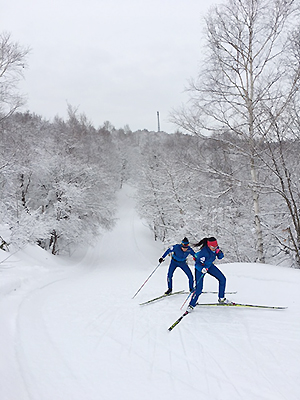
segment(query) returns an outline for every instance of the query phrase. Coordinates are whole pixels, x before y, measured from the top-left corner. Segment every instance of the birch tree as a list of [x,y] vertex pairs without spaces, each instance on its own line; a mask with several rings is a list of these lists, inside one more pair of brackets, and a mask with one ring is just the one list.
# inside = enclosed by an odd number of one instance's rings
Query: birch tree
[[[206,55],[204,64],[197,79],[191,82],[189,89],[191,98],[189,107],[173,114],[173,121],[185,129],[199,136],[214,132],[219,134],[218,139],[227,143],[233,152],[240,152],[247,160],[249,179],[245,182],[251,190],[256,238],[257,261],[265,263],[263,233],[259,198],[260,192],[259,173],[261,162],[258,153],[261,144],[264,140],[264,132],[273,129],[273,122],[270,123],[269,115],[266,111],[270,105],[276,103],[277,112],[274,117],[278,120],[298,89],[299,73],[286,60],[285,54],[289,32],[296,23],[297,2],[293,0],[230,0],[225,3],[212,8],[206,19]],[[241,146],[222,137],[227,131],[240,138]]]

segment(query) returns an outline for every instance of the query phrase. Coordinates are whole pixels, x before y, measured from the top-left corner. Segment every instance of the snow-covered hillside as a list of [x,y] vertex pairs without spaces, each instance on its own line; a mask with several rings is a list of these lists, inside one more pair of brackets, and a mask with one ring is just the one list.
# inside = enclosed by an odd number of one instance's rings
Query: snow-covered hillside
[[[270,265],[248,264],[226,264],[226,257],[220,267],[227,277],[227,290],[237,290],[237,294],[228,297],[243,303],[288,306],[287,310],[273,310],[226,308],[198,308],[188,316],[170,333],[167,328],[183,313],[180,309],[186,295],[173,296],[145,307],[138,304],[166,291],[167,261],[160,267],[133,300],[133,295],[156,266],[164,248],[162,244],[154,242],[151,232],[138,217],[134,209],[134,192],[126,186],[119,195],[119,219],[115,228],[103,237],[83,255],[76,254],[70,259],[55,257],[38,248],[29,246],[14,254],[0,252],[0,337],[1,348],[0,400],[178,400],[194,398],[205,400],[299,400],[300,352],[300,271]],[[186,275],[176,270],[174,277],[174,290],[187,289]],[[206,276],[203,290],[216,290],[218,285],[212,277]],[[216,294],[203,294],[199,300],[203,302],[216,301]]]

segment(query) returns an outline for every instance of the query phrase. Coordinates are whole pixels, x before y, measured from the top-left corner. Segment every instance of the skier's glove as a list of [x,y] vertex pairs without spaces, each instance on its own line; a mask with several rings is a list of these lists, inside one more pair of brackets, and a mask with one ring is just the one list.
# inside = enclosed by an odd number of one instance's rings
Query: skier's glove
[[201,272],[204,274],[207,273],[208,269],[209,268],[204,268],[206,267],[202,268]]
[[217,247],[217,249],[215,251],[216,255],[217,254],[221,251],[219,247]]
[[164,259],[163,258],[159,258],[159,263],[165,262],[164,261]]

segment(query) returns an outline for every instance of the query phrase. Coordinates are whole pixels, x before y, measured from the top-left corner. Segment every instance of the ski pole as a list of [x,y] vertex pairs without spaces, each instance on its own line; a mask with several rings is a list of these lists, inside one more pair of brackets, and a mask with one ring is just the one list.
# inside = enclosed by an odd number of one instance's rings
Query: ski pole
[[152,272],[141,286],[137,291],[132,298],[133,299],[139,292],[150,278],[154,273],[160,265],[161,264],[160,262],[157,266]]
[[195,293],[196,289],[198,284],[205,274],[203,272],[196,284],[196,286],[194,290],[190,292],[184,302],[180,308],[181,309],[183,308],[187,301],[190,297],[191,295]]

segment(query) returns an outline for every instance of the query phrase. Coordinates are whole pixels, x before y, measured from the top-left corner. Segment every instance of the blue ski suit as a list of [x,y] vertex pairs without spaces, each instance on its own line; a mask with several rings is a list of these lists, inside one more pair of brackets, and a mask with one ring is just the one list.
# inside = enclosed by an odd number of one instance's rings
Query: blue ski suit
[[189,282],[189,291],[193,291],[194,281],[192,273],[186,261],[188,255],[196,256],[196,254],[192,248],[188,246],[186,251],[182,250],[182,244],[175,244],[166,250],[162,257],[163,258],[172,253],[172,257],[167,275],[167,279],[168,289],[172,289],[172,282],[174,271],[178,267],[187,275]]
[[190,304],[194,308],[199,297],[202,292],[203,286],[203,281],[205,274],[201,273],[203,268],[208,268],[207,273],[212,276],[216,278],[219,282],[219,299],[224,297],[226,282],[226,278],[223,274],[213,263],[216,258],[221,259],[224,257],[223,252],[218,248],[214,251],[210,250],[208,246],[204,246],[200,251],[196,253],[195,271],[195,275],[196,289],[192,296]]

